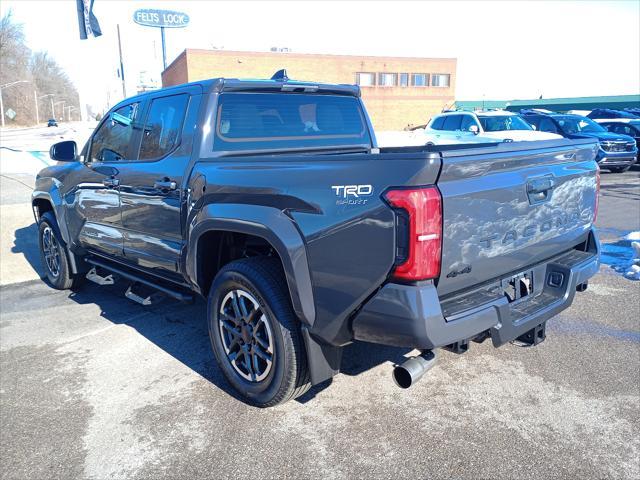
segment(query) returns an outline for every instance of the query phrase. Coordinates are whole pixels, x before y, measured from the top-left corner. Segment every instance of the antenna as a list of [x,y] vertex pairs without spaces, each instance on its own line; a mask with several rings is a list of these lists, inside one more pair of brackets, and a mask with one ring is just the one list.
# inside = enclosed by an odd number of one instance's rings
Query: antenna
[[290,79],[287,75],[286,69],[281,69],[276,72],[271,78],[271,80],[286,82]]

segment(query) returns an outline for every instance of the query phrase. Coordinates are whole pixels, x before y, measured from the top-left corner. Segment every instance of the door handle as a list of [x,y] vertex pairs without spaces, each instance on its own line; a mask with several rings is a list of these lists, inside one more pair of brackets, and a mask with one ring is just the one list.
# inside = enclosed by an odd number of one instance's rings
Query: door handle
[[119,186],[120,181],[116,178],[112,177],[107,178],[103,179],[103,185],[109,188],[113,188]]
[[174,181],[168,180],[156,180],[154,183],[154,188],[162,190],[176,190],[177,188],[177,183]]

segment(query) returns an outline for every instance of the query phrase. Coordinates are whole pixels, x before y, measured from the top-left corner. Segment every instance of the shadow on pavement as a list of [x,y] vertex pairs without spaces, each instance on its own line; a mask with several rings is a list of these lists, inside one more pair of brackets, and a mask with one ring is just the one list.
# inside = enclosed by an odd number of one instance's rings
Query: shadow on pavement
[[14,244],[11,250],[12,253],[21,254],[41,279],[44,275],[40,258],[38,240],[38,232],[36,224],[32,223],[31,225],[16,229],[14,235],[15,235]]
[[[217,365],[210,344],[206,316],[206,302],[198,297],[193,304],[183,304],[167,298],[154,305],[145,307],[134,303],[124,297],[127,282],[117,282],[112,286],[98,286],[88,282],[69,295],[70,299],[80,304],[97,304],[100,308],[102,317],[115,324],[129,326],[151,342],[213,384],[238,400],[242,400],[224,377]],[[345,348],[341,373],[353,376],[375,367],[385,362],[401,362],[408,349],[395,348],[357,342]],[[307,393],[296,400],[301,403],[307,403],[331,384],[332,379],[311,388]]]

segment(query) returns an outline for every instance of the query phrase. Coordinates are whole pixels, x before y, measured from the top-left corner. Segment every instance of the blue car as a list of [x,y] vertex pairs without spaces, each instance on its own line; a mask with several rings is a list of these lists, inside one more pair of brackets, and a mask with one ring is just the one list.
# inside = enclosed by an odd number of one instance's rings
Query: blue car
[[545,132],[556,133],[570,139],[589,138],[598,138],[600,148],[596,160],[602,169],[606,169],[614,173],[620,173],[629,169],[637,160],[638,149],[634,138],[626,135],[610,132],[602,126],[589,118],[580,115],[559,113],[535,110],[521,110],[521,116],[537,130]]

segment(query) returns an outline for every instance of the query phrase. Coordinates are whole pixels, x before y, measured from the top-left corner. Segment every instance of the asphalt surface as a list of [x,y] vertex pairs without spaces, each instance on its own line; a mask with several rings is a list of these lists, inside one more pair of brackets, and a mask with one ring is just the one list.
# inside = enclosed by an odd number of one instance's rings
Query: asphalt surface
[[[548,323],[547,340],[533,349],[508,345],[496,350],[487,342],[472,345],[469,352],[461,356],[441,351],[438,364],[411,390],[399,390],[390,379],[391,367],[409,351],[357,342],[345,351],[342,373],[329,383],[314,388],[300,399],[272,409],[255,409],[238,400],[215,364],[209,345],[203,301],[187,306],[166,299],[152,307],[142,307],[122,297],[126,284],[102,287],[91,284],[76,292],[57,292],[38,280],[0,286],[0,479],[83,478],[404,478],[589,478],[640,479],[640,282],[624,278],[622,269],[604,264],[586,292],[577,295],[573,306]],[[603,173],[599,221],[606,245],[625,244],[624,235],[640,229],[640,187],[638,171],[621,174]],[[33,272],[38,272],[37,259],[27,241],[33,219],[26,218],[11,255],[22,256]],[[28,189],[4,178],[16,190],[10,196],[18,205]]]

